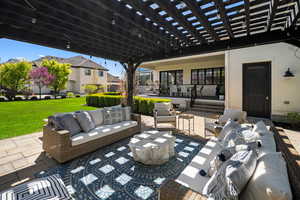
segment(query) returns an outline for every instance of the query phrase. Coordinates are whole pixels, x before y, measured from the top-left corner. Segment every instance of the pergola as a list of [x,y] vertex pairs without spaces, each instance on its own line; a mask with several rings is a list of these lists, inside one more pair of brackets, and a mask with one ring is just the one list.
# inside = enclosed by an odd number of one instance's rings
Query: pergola
[[300,4],[299,0],[170,0],[83,0],[79,1],[71,0],[0,0],[0,38],[7,38],[85,54],[115,60],[121,62],[127,73],[128,85],[128,104],[132,104],[134,72],[141,62],[174,57],[185,56],[216,51],[239,48],[278,42],[286,42],[300,47],[300,32],[299,28]]

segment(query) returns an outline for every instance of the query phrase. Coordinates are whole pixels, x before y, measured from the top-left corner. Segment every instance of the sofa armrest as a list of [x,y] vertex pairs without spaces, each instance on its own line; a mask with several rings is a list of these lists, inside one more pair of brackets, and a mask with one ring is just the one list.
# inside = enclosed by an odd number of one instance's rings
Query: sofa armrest
[[63,130],[57,131],[53,128],[48,125],[48,124],[43,127],[43,148],[46,152],[50,150],[57,149],[59,149],[71,147],[70,132],[66,130]]

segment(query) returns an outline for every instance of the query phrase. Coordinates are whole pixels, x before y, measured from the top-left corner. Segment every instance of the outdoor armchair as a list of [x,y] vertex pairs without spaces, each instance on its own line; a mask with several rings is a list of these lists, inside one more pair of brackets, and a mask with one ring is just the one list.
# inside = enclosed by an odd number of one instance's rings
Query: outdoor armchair
[[153,115],[154,113],[154,122],[155,128],[157,128],[157,124],[160,123],[169,123],[173,124],[176,129],[177,125],[176,112],[173,108],[172,103],[168,102],[169,103],[155,103],[154,106]]

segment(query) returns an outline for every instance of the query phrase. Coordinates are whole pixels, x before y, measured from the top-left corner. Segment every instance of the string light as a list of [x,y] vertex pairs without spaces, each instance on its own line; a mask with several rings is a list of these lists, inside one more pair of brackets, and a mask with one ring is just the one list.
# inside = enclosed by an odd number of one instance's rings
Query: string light
[[70,49],[70,42],[67,42],[66,48],[69,49]]

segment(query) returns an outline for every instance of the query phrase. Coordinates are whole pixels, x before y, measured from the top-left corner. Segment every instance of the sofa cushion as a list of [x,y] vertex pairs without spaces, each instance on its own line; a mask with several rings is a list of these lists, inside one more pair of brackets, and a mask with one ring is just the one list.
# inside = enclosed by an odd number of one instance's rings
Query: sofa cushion
[[127,121],[131,120],[131,107],[129,106],[125,106],[127,107],[123,107],[123,121]]
[[232,130],[237,129],[241,127],[239,123],[238,123],[233,120],[229,119],[226,123],[219,135],[218,138],[221,142],[223,140],[226,135],[232,131]]
[[240,151],[233,155],[230,159],[223,163],[219,170],[213,175],[207,183],[204,188],[203,193],[211,199],[238,199],[238,195],[243,189],[246,185],[248,181],[251,177],[254,171],[256,166],[257,158],[256,152],[251,150],[252,151]]
[[166,102],[164,103],[155,103],[154,105],[154,109],[157,113],[157,116],[170,116],[170,112],[172,108],[172,104],[170,102]]
[[239,198],[242,200],[292,200],[292,193],[290,187],[288,176],[287,172],[286,163],[281,154],[281,153],[278,152],[274,153],[270,153],[266,154],[260,158],[258,160],[257,166],[250,180],[249,181],[247,186]]
[[254,126],[252,131],[258,133],[264,133],[269,131],[269,130],[266,126],[263,121],[258,121],[260,122],[257,122]]
[[74,115],[75,114],[65,114],[61,116],[60,121],[62,125],[62,130],[68,130],[70,132],[71,136],[72,136],[81,132],[82,130],[77,120]]
[[264,134],[264,135],[259,137],[258,140],[261,144],[261,146],[262,147],[258,148],[259,156],[260,157],[267,153],[277,152],[276,151],[276,145],[274,137],[273,132],[269,131],[265,133]]
[[49,116],[48,119],[48,124],[56,130],[64,130],[64,124],[62,122],[62,117],[63,119],[64,115],[69,114],[74,114],[73,112],[69,112],[67,113],[61,113]]
[[157,116],[156,118],[157,122],[172,122],[176,121],[176,116]]
[[74,114],[80,126],[84,132],[88,132],[93,129],[95,128],[95,124],[93,120],[92,119],[91,115],[86,111],[81,111],[83,112],[79,112]]
[[95,124],[95,126],[99,126],[103,124],[104,120],[104,109],[103,108],[99,109],[90,111],[88,111],[92,118]]
[[231,109],[227,109],[223,112],[225,113],[221,116],[220,115],[219,122],[220,124],[224,124],[228,121],[227,120],[231,119],[235,121],[238,121],[240,123],[244,122],[246,119],[246,112],[239,110]]
[[135,121],[124,121],[110,125],[103,125],[99,126],[87,133],[80,133],[72,137],[71,138],[72,146],[79,145],[87,142],[92,140],[107,136],[108,135],[116,133],[127,129],[130,128],[137,126],[139,124]]
[[105,107],[104,110],[104,124],[107,125],[113,124],[116,123],[123,121],[123,109],[122,107],[118,105],[119,106]]
[[58,174],[54,174],[54,175],[49,176],[32,180],[32,181],[21,184],[14,187],[8,190],[4,191],[0,193],[0,199],[3,200],[31,200],[35,199],[44,200],[48,199],[57,200],[68,200],[72,199],[65,186],[64,183],[61,178]]

